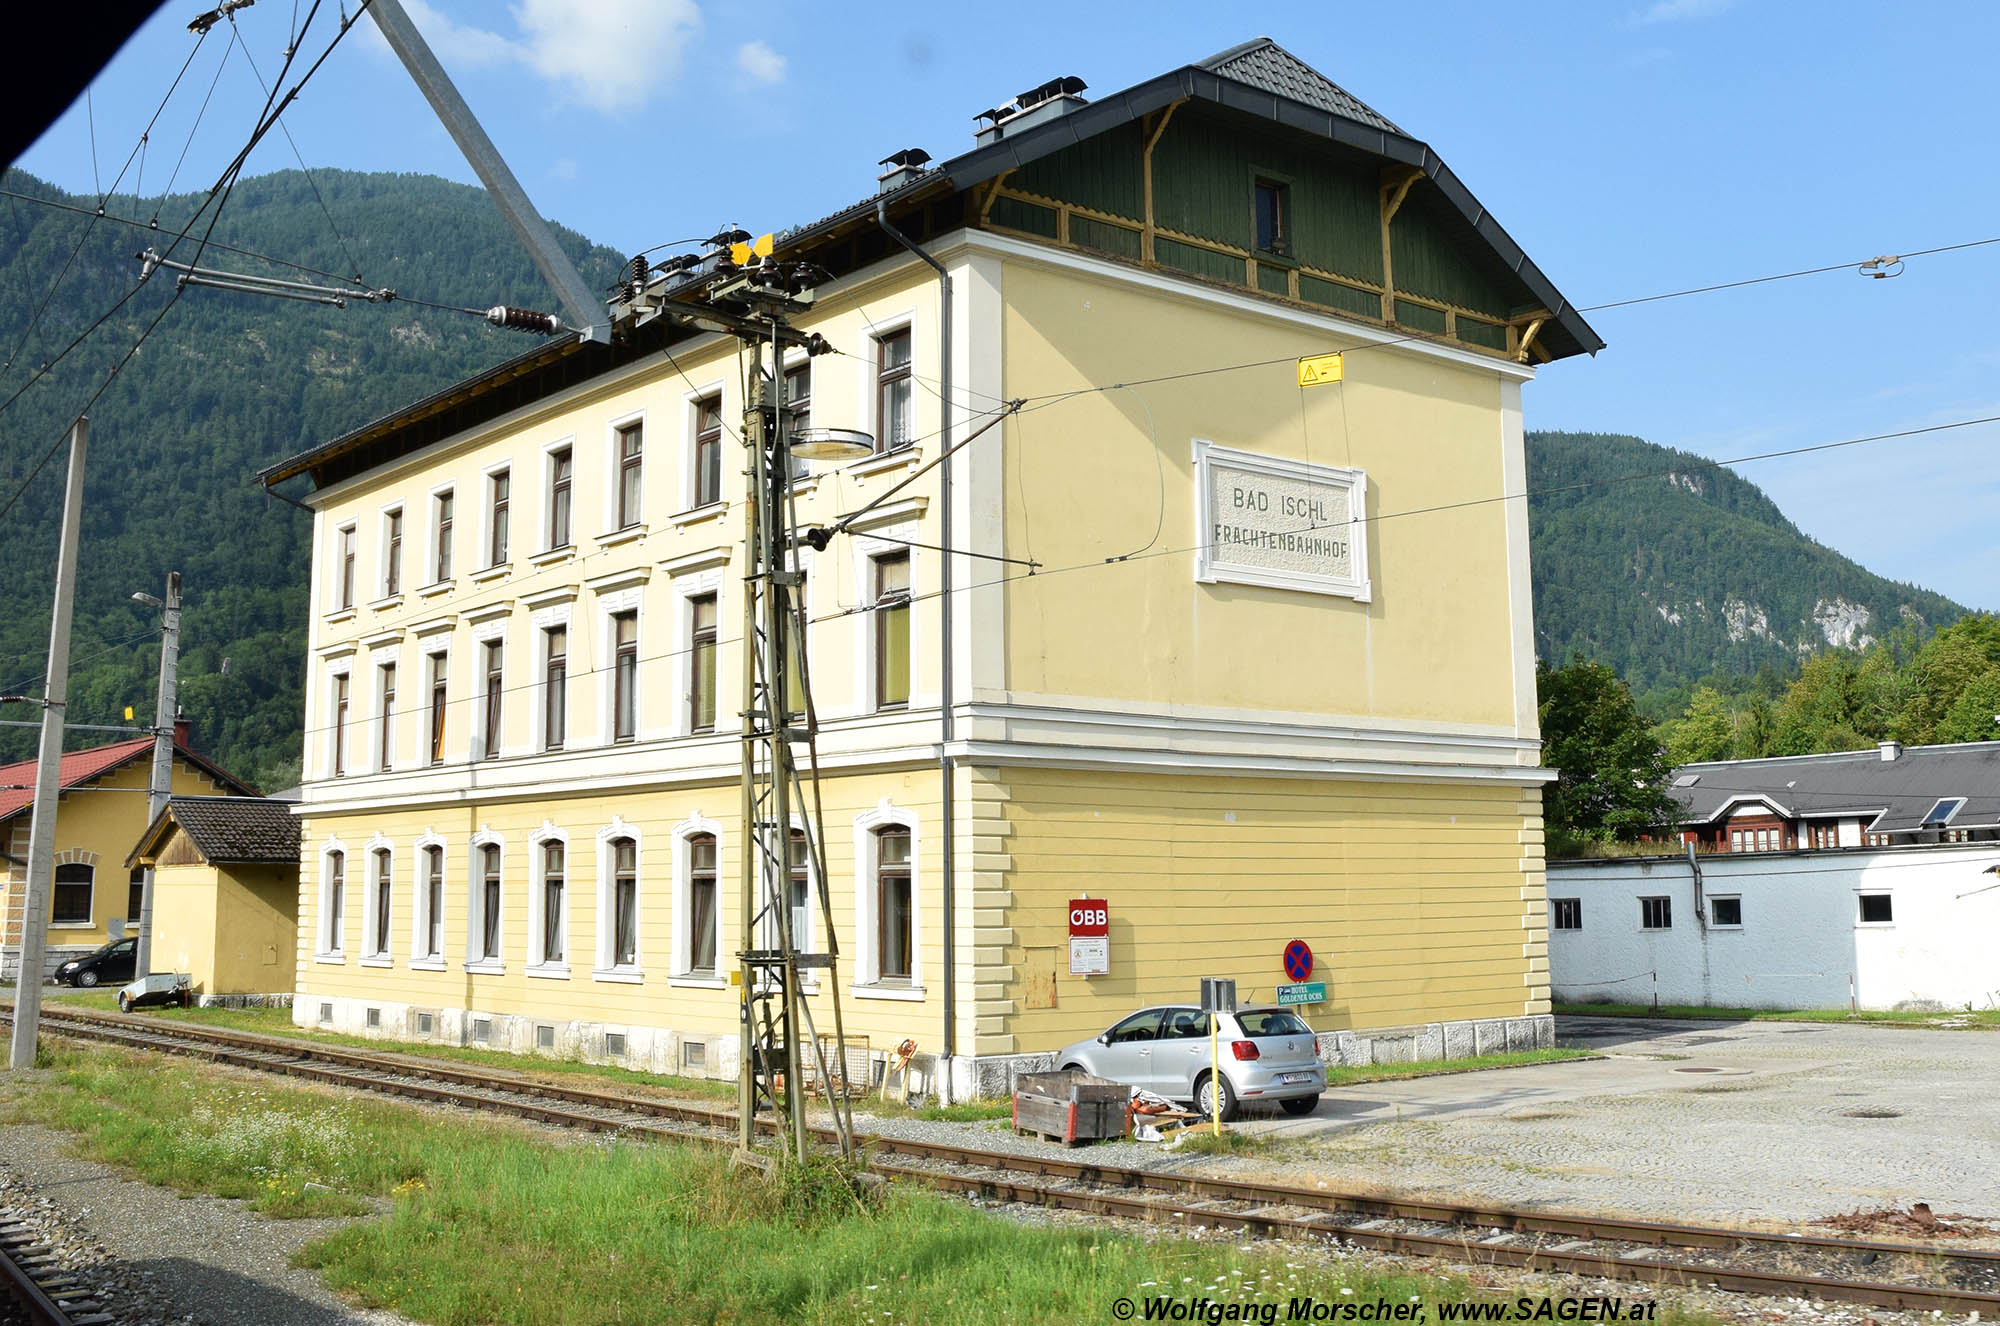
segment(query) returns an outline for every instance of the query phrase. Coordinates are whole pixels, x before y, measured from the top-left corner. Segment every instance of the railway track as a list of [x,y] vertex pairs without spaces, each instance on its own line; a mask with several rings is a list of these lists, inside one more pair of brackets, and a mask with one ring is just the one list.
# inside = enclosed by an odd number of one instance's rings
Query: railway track
[[6,1317],[6,1304],[0,1304],[0,1320],[17,1320],[37,1326],[100,1326],[113,1320],[80,1281],[57,1264],[52,1249],[37,1242],[37,1233],[12,1210],[0,1210],[0,1294],[11,1301],[14,1317]]
[[[1309,1239],[1464,1264],[1502,1266],[1659,1284],[1703,1285],[1740,1293],[1812,1298],[1896,1309],[2000,1317],[2000,1252],[1801,1234],[1780,1234],[1484,1205],[1439,1203],[1185,1175],[1094,1163],[1074,1155],[1019,1155],[878,1135],[860,1137],[876,1174],[993,1201],[1028,1204],[1165,1226],[1239,1231],[1255,1237]],[[48,1033],[196,1057],[245,1069],[602,1132],[733,1147],[737,1128],[734,1114],[691,1104],[533,1080],[521,1075],[434,1060],[135,1017],[44,1008]],[[818,1139],[832,1145],[832,1130],[819,1129]]]

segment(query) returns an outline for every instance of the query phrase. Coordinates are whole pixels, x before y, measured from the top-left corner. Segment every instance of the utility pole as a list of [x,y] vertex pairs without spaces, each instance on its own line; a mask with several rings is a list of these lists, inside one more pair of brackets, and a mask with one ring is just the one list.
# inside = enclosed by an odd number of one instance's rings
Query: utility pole
[[[181,601],[181,576],[176,570],[167,574],[164,600],[153,599],[150,595],[134,594],[136,600],[161,607],[163,614],[162,648],[156,707],[154,746],[147,804],[149,824],[158,818],[170,798],[177,712],[177,664]],[[151,974],[155,869],[150,865],[144,867],[140,927],[136,953],[135,977],[142,978]]]
[[28,876],[25,895],[10,1057],[11,1069],[33,1068],[35,1062],[47,928],[50,914],[55,830],[59,797],[59,774],[66,704],[72,611],[77,564],[83,481],[89,436],[88,416],[79,417],[72,426],[63,515],[31,825]]

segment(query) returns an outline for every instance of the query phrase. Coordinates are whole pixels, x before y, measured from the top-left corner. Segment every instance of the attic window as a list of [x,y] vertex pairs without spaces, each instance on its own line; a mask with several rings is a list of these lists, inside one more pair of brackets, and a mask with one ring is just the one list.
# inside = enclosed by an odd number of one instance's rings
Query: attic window
[[1254,180],[1254,215],[1257,249],[1261,252],[1290,257],[1289,186],[1281,182],[1259,177]]
[[1939,799],[1926,814],[1922,822],[1924,828],[1941,827],[1949,823],[1966,802],[1965,797]]
[[1674,779],[1672,786],[1676,788],[1684,788],[1694,786],[1699,782],[1701,775],[1697,774],[1682,774]]

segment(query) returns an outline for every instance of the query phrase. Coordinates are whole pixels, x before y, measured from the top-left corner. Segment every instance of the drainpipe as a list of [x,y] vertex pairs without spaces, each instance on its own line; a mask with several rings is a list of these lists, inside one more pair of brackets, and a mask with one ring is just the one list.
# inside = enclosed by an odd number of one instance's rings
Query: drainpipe
[[[948,551],[940,560],[941,669],[939,771],[941,790],[941,867],[943,946],[943,1043],[939,1093],[941,1102],[949,1104],[953,1096],[952,1072],[957,1049],[956,1025],[955,840],[954,816],[955,760],[949,751],[954,738],[953,563]],[[945,268],[929,253],[891,224],[885,199],[878,199],[876,217],[879,228],[890,238],[936,271],[939,284],[940,389],[942,426],[938,445],[945,454],[938,467],[940,508],[939,545],[947,550],[953,546],[952,505],[952,458],[953,285]]]

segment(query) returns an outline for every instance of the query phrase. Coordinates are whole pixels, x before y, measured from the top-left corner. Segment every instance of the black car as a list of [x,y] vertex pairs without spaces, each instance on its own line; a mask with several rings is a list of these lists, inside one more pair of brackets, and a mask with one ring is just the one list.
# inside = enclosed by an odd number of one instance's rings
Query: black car
[[63,963],[57,970],[54,978],[57,983],[89,988],[103,984],[122,985],[135,979],[137,937],[129,937],[114,941],[82,957]]

